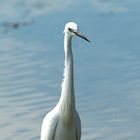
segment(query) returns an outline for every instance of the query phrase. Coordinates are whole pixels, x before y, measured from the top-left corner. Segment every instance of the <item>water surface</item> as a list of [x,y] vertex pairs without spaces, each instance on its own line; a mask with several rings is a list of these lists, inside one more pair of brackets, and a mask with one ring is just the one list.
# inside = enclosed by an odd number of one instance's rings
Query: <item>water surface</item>
[[[82,121],[82,140],[139,140],[140,138],[140,92],[140,44],[139,39],[140,33],[139,26],[140,2],[137,0],[128,0],[116,1],[110,0],[106,1],[100,0],[91,0],[85,1],[79,3],[75,1],[66,2],[59,0],[45,1],[43,0],[39,1],[31,0],[22,2],[18,0],[12,1],[1,1],[0,26],[0,109],[0,136],[1,140],[26,140],[38,140],[40,136],[40,129],[42,120],[46,113],[54,107],[60,96],[64,57],[63,48],[63,35],[62,33],[65,23],[72,20],[78,23],[82,32],[88,35],[93,44],[90,44],[76,37],[73,40],[73,49],[74,57],[76,101],[78,110]],[[62,3],[59,7],[57,3]]]

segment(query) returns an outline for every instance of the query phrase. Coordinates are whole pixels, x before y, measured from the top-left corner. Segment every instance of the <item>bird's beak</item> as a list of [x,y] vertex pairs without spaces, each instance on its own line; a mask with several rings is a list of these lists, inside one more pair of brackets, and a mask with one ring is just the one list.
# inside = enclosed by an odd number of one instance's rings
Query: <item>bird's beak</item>
[[73,31],[75,34],[76,35],[80,37],[89,42],[91,42],[88,38],[79,31]]

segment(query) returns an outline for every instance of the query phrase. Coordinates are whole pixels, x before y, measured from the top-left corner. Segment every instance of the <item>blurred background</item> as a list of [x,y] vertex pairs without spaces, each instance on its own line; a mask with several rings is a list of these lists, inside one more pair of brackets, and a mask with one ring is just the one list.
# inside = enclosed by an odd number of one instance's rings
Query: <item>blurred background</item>
[[92,42],[91,45],[76,36],[73,40],[73,45],[75,76],[75,87],[77,108],[81,117],[82,125],[82,140],[140,140],[140,50],[140,0],[86,0],[88,1],[62,0],[0,0],[0,140],[39,140],[40,136],[40,130],[42,121],[47,112],[51,110],[56,104],[60,96],[61,87],[61,83],[63,76],[63,63],[64,59],[63,44],[63,29],[66,22],[73,21],[79,25],[80,29]]

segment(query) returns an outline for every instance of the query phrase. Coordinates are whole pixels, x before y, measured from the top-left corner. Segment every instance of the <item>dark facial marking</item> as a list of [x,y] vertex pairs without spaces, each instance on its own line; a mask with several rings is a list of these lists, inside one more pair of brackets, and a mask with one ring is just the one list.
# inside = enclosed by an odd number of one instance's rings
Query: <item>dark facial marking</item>
[[71,32],[72,32],[74,31],[70,28],[67,29]]

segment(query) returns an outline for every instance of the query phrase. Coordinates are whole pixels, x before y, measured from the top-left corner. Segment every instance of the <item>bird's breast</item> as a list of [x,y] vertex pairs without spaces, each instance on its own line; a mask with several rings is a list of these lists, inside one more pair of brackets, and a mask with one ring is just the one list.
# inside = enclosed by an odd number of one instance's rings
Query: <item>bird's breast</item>
[[73,106],[70,105],[66,106],[68,105],[61,107],[60,112],[60,117],[62,121],[62,123],[68,127],[71,127],[75,121],[75,108],[74,110]]
[[59,120],[59,121],[56,131],[54,138],[54,140],[76,140],[76,127],[74,122],[72,122],[72,124],[68,126],[69,125],[65,124],[62,120]]

